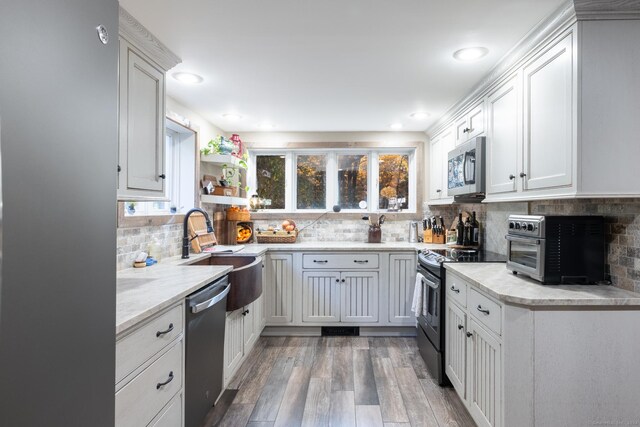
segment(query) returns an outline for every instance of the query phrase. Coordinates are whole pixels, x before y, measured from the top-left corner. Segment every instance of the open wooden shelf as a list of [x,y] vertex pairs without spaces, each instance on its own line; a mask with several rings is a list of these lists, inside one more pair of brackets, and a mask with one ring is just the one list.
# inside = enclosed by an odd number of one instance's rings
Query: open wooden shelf
[[248,204],[248,200],[246,198],[225,196],[209,195],[200,195],[202,203],[216,204],[225,205],[236,205],[245,206]]

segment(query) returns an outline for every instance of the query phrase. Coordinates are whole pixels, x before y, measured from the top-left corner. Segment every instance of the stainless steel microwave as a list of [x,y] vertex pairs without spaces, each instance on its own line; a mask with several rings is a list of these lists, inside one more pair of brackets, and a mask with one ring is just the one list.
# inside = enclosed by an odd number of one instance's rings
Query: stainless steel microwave
[[447,167],[447,192],[448,196],[453,196],[457,199],[483,200],[485,193],[485,137],[476,137],[457,147],[448,153]]

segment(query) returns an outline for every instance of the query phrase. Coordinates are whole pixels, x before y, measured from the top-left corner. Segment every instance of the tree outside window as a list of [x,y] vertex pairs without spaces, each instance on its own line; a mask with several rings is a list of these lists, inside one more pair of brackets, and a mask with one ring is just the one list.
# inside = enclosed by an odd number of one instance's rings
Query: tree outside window
[[394,154],[379,154],[379,209],[388,209],[392,200],[405,199],[398,204],[401,209],[407,209],[409,205],[409,156],[405,154],[404,155]]
[[297,155],[297,190],[296,205],[297,209],[326,209],[326,155]]

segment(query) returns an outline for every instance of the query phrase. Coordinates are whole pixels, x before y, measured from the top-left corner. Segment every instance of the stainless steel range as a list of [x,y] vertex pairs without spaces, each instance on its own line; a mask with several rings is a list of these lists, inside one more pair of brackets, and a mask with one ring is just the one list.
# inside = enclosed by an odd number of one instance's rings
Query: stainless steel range
[[418,347],[430,373],[435,377],[440,385],[449,384],[445,372],[445,359],[444,355],[445,345],[445,295],[446,277],[444,263],[455,262],[507,262],[506,256],[488,251],[476,250],[439,249],[419,251],[418,258],[417,273],[422,275],[423,310],[418,317],[417,335]]

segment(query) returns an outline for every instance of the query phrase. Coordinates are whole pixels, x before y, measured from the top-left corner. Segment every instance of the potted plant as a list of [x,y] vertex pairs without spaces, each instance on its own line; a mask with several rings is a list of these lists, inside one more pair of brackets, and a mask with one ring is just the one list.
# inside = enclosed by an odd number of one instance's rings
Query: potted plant
[[135,207],[137,203],[138,202],[132,201],[128,201],[130,202],[126,202],[126,208],[128,213],[132,215],[135,214]]

